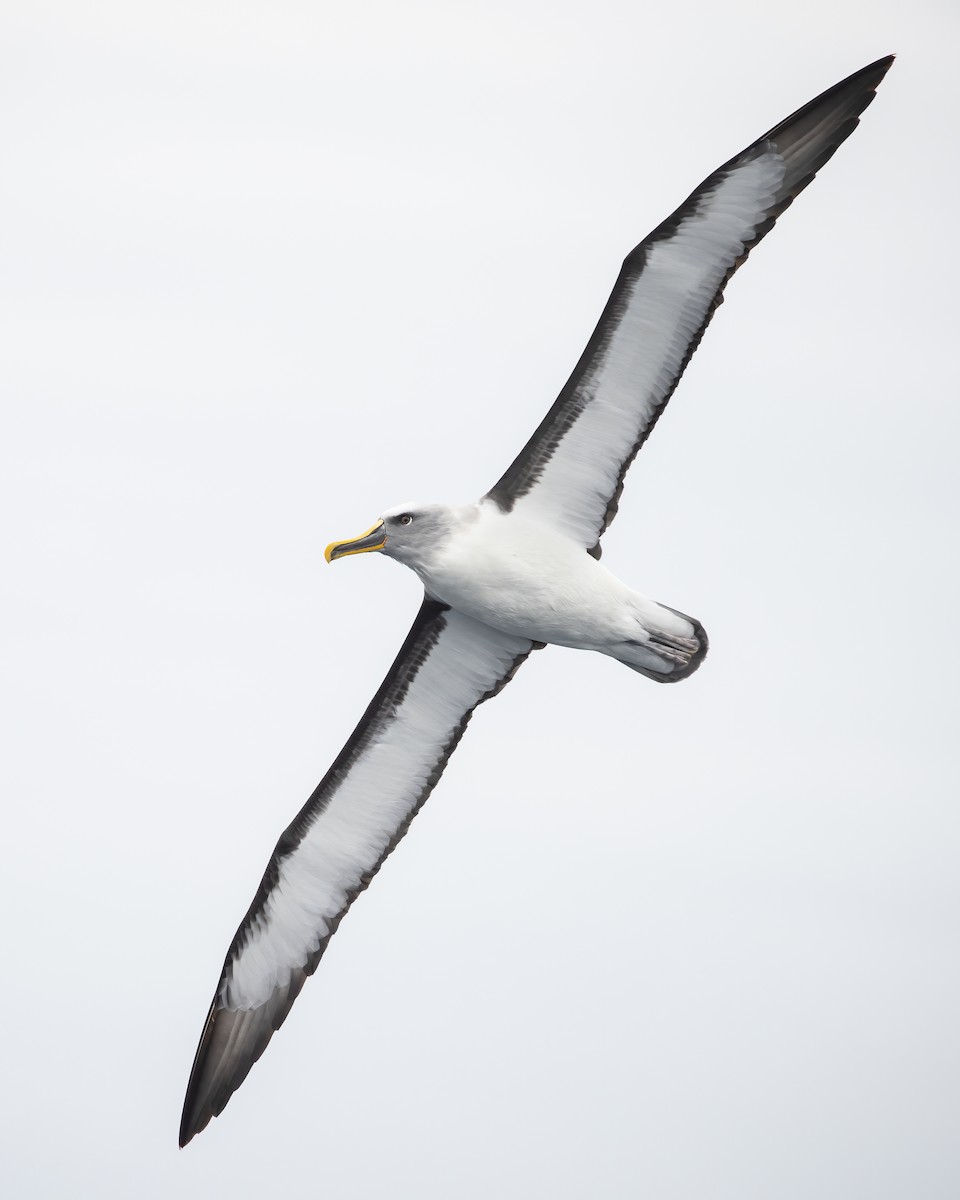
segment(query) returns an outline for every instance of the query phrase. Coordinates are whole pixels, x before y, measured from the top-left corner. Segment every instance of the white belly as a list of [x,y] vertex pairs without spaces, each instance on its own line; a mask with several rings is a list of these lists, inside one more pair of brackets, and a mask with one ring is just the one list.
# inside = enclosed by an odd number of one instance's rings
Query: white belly
[[459,530],[449,547],[426,569],[418,571],[428,591],[441,601],[489,625],[517,635],[558,645],[605,651],[617,644],[644,639],[652,629],[688,638],[693,631],[690,622],[628,588],[583,549],[551,529],[484,504],[476,520]]

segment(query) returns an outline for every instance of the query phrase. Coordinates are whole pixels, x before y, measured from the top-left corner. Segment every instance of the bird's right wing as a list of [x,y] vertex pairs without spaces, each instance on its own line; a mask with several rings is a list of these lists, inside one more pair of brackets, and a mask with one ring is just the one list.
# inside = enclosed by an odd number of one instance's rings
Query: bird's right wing
[[307,977],[314,972],[331,936],[357,895],[367,887],[434,787],[478,703],[499,692],[534,646],[531,641],[499,632],[427,597],[394,664],[361,721],[318,788],[278,842],[256,896],[229,949],[197,1051],[187,1091],[180,1132],[181,1147],[223,1109],[286,1016]]
[[753,248],[854,129],[893,60],[890,56],[865,67],[798,110],[708,177],[685,202],[627,256],[618,280],[583,355],[547,416],[488,496],[504,511],[518,510],[550,522],[588,550],[599,554],[599,538],[615,515],[625,473],[665,407],[720,301],[727,281]]

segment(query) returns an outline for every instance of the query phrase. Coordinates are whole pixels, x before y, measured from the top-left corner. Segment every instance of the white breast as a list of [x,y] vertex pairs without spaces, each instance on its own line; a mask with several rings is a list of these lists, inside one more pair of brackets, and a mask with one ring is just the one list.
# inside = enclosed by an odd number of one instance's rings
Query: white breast
[[[429,593],[457,610],[509,633],[559,645],[598,650],[636,635],[638,621],[644,625],[644,615],[655,616],[657,626],[663,627],[662,607],[630,590],[580,546],[551,527],[515,513],[505,514],[490,502],[482,502],[476,518],[460,527],[426,568],[418,571]],[[687,623],[677,619],[679,635],[688,632]]]

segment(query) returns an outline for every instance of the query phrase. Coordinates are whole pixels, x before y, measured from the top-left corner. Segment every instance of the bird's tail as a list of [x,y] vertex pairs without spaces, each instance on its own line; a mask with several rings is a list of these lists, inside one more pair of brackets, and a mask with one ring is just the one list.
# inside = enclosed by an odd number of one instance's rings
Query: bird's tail
[[646,636],[619,643],[609,651],[612,656],[632,669],[656,681],[666,683],[676,682],[686,678],[698,668],[706,656],[709,646],[708,638],[702,626],[697,620],[666,606],[660,606],[689,623],[690,630],[681,635],[673,631],[646,626],[643,631]]

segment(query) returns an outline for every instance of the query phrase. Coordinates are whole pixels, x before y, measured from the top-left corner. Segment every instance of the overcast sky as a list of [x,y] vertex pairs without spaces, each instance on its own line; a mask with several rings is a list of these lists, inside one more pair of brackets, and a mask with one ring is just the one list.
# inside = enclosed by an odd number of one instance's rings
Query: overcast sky
[[[258,1196],[712,1200],[954,1200],[960,1192],[960,826],[957,771],[957,153],[959,12],[953,3],[646,4],[636,2],[60,3],[6,4],[0,19],[0,315],[4,836],[0,840],[5,897],[0,1182],[11,1197]],[[713,647],[704,668],[683,685],[662,689],[607,658],[555,649],[536,655],[495,703],[482,707],[428,806],[343,926],[284,1027],[222,1116],[182,1153],[175,1140],[188,1071],[224,953],[275,842],[358,720],[419,605],[417,579],[378,555],[326,566],[323,545],[366,529],[385,507],[412,499],[467,501],[488,489],[538,422],[582,350],[625,254],[719,164],[822,89],[889,51],[900,55],[859,129],[739,273],[665,417],[633,468],[603,561],[632,586],[703,621]]]

